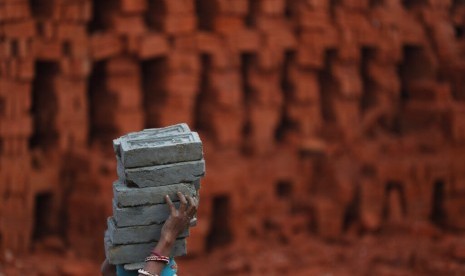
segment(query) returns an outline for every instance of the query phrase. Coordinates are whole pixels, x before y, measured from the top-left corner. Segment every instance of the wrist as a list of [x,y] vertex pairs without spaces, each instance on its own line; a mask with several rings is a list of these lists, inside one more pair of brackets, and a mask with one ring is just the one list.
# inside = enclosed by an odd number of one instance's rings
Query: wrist
[[154,247],[154,251],[164,256],[169,256],[174,245],[175,239],[168,237],[170,236],[163,235],[158,242],[155,248]]
[[173,232],[175,231],[165,231],[161,234],[160,241],[161,242],[169,244],[174,244],[175,240],[176,242],[177,235]]

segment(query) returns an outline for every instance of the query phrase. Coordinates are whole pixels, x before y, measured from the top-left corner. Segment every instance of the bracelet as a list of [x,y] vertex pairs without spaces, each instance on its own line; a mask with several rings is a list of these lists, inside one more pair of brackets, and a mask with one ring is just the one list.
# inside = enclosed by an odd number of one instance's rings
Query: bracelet
[[159,275],[153,274],[143,269],[139,269],[138,272],[138,273],[143,275],[146,276],[157,276]]
[[163,262],[167,264],[169,263],[169,258],[164,256],[160,256],[152,255],[148,257],[145,260],[145,262],[154,261]]

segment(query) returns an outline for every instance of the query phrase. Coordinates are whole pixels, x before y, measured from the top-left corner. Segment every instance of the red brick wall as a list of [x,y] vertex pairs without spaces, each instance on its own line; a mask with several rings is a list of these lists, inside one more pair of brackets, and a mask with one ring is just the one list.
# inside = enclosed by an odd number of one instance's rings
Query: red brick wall
[[444,230],[465,230],[465,146],[465,2],[457,0],[337,0],[98,0],[0,0],[0,221],[0,248],[25,253],[37,242],[50,235],[59,236],[82,256],[100,256],[105,219],[111,212],[111,185],[116,176],[110,140],[130,131],[185,122],[202,135],[207,163],[207,176],[203,182],[198,224],[188,241],[191,254],[200,254],[226,243],[241,244],[258,237],[275,237],[290,239],[297,234],[313,233],[322,238],[339,239],[352,230],[368,234],[393,225],[409,226],[419,221],[434,224]]

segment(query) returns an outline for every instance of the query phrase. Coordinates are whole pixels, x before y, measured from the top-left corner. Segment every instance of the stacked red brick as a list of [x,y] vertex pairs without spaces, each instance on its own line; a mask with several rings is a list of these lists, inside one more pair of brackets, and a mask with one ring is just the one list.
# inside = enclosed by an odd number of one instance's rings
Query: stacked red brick
[[0,37],[2,37],[0,44],[1,67],[0,72],[0,171],[3,181],[0,187],[0,195],[2,199],[0,205],[0,231],[3,242],[0,246],[3,249],[9,249],[20,252],[26,252],[29,246],[31,231],[31,224],[30,219],[33,209],[30,199],[32,193],[29,189],[28,184],[29,180],[26,172],[30,171],[30,153],[28,149],[28,143],[32,130],[32,119],[28,112],[31,106],[31,86],[30,82],[33,76],[33,40],[35,33],[34,23],[30,17],[27,1],[2,1],[0,11]]
[[[90,2],[76,1],[39,2],[14,0],[0,2],[2,46],[1,59],[0,85],[2,117],[1,125],[2,133],[2,157],[1,174],[5,180],[2,190],[3,202],[1,220],[2,248],[16,252],[28,250],[32,238],[37,238],[38,232],[33,232],[34,221],[33,217],[37,207],[37,196],[57,189],[56,170],[50,149],[54,148],[55,152],[85,145],[87,138],[87,117],[86,82],[84,77],[89,68],[87,60],[87,37],[85,24],[90,15]],[[42,154],[50,155],[48,160],[51,170],[42,168]],[[50,213],[60,213],[55,210]]]

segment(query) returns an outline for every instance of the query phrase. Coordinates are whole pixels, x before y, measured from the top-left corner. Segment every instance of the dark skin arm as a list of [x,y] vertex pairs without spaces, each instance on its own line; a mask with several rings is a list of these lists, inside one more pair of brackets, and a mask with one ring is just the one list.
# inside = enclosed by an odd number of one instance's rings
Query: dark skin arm
[[102,276],[116,276],[116,267],[113,265],[109,263],[108,259],[105,259],[101,266],[101,270]]
[[[197,210],[197,204],[196,200],[189,196],[185,196],[181,193],[177,193],[181,203],[178,210],[168,196],[165,197],[166,201],[170,208],[170,216],[163,226],[161,234],[161,238],[154,249],[154,251],[164,256],[169,256],[177,237],[189,226],[189,222],[194,216]],[[153,274],[158,275],[162,271],[166,264],[159,262],[147,262],[144,268],[147,271]]]
[[[178,210],[168,196],[164,197],[170,209],[170,215],[164,224],[161,233],[161,237],[154,250],[156,252],[164,256],[169,256],[177,237],[189,226],[190,220],[196,215],[198,204],[197,200],[189,196],[185,196],[179,192],[177,194],[180,201],[180,206]],[[153,274],[158,276],[165,266],[165,264],[161,262],[147,262],[144,269]],[[116,276],[116,267],[108,263],[108,260],[105,260],[101,269],[103,276]]]

